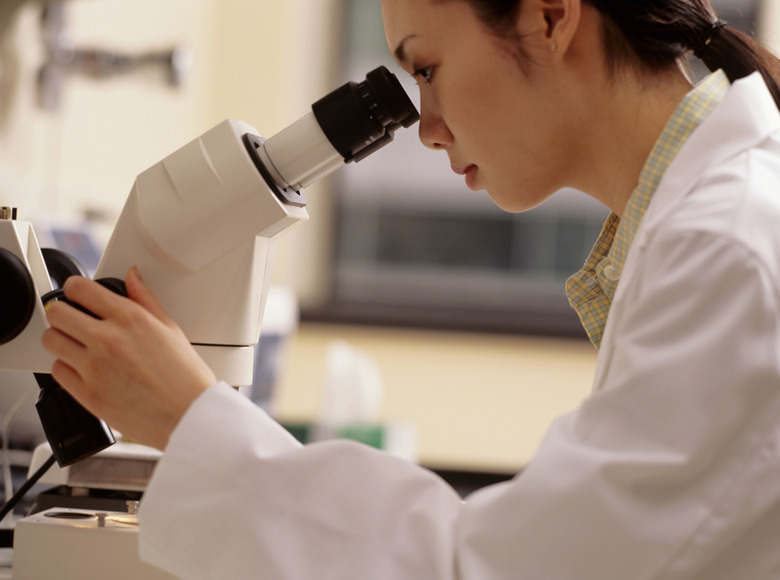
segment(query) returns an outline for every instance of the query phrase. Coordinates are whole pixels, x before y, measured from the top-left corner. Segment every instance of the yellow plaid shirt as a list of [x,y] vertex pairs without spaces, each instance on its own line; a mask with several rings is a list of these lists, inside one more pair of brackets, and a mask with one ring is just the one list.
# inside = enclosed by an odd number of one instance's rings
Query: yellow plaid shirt
[[568,279],[566,286],[566,293],[572,307],[576,310],[591,341],[596,347],[600,346],[609,311],[627,255],[642,218],[666,170],[687,139],[717,105],[721,102],[729,88],[729,80],[719,71],[710,75],[687,94],[678,107],[655,144],[641,171],[638,183],[629,200],[622,219],[613,213],[607,219],[601,232],[582,269]]

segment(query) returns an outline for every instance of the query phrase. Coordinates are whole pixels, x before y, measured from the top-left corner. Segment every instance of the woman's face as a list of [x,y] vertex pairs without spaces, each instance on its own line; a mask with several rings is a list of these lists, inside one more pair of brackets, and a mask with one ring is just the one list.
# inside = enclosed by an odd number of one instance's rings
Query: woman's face
[[571,131],[572,117],[571,97],[554,74],[555,53],[543,10],[537,0],[524,0],[516,28],[523,38],[521,55],[511,41],[493,35],[476,16],[468,2],[460,0],[381,0],[388,47],[406,71],[417,77],[421,99],[420,139],[427,147],[446,151],[454,172],[464,175],[467,185],[474,190],[486,189],[497,205],[508,211],[522,211],[536,206],[570,181],[571,161],[576,159]]

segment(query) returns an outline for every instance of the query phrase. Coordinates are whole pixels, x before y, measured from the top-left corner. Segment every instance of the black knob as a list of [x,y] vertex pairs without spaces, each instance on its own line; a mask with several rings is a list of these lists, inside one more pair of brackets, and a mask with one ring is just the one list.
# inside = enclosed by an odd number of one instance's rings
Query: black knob
[[5,344],[16,338],[27,326],[33,314],[37,298],[32,277],[22,260],[5,248],[0,248],[0,345]]

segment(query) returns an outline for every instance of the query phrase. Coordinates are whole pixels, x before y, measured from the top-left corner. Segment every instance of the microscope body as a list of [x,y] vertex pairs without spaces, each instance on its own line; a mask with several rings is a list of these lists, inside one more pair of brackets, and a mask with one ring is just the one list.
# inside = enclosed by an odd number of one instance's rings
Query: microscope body
[[[251,385],[254,356],[253,346],[257,343],[278,239],[285,230],[309,218],[305,207],[284,202],[275,192],[277,185],[268,183],[257,169],[247,151],[243,136],[256,133],[254,128],[240,121],[226,120],[137,176],[94,277],[124,279],[129,268],[135,265],[169,316],[179,324],[192,344],[220,378],[236,386]],[[31,319],[19,336],[0,347],[0,368],[48,373],[54,360],[42,347],[39,337],[47,326],[43,302],[34,299]],[[16,256],[32,277],[36,297],[54,290],[31,223],[9,219],[0,221],[0,247]]]
[[[300,190],[349,162],[357,162],[392,141],[395,130],[415,124],[420,116],[394,75],[381,66],[359,83],[349,82],[313,104],[311,112],[266,141],[250,125],[227,119],[138,175],[96,271],[95,280],[121,294],[127,270],[135,266],[170,318],[176,322],[217,377],[237,387],[252,384],[255,345],[258,341],[278,239],[289,228],[309,219]],[[2,214],[7,208],[0,210],[0,369],[33,371],[47,401],[45,414],[41,412],[42,398],[37,405],[44,429],[60,467],[80,460],[115,442],[108,427],[81,408],[48,374],[54,360],[41,346],[41,335],[48,326],[44,307],[51,299],[68,299],[52,283],[54,269],[40,249],[30,224]],[[84,274],[68,258],[59,284],[69,275]],[[56,452],[74,438],[90,444],[78,444],[75,453]],[[85,420],[95,424],[89,429],[82,429]]]
[[254,356],[253,346],[257,343],[278,239],[287,229],[309,218],[304,206],[287,203],[277,193],[278,185],[268,183],[256,167],[247,151],[244,135],[255,133],[255,129],[241,122],[228,119],[138,175],[94,278],[113,277],[123,279],[130,267],[135,266],[168,315],[179,324],[190,341],[219,378],[235,386],[251,385]]

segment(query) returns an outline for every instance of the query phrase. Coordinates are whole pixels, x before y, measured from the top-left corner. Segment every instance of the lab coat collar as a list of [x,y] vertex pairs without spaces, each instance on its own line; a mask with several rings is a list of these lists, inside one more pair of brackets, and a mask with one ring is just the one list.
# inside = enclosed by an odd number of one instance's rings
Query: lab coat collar
[[733,83],[725,98],[695,132],[690,137],[668,169],[644,217],[641,229],[648,231],[665,219],[675,206],[675,199],[680,200],[696,185],[708,168],[716,166],[737,154],[758,144],[774,132],[780,130],[780,113],[760,74],[756,72]]

